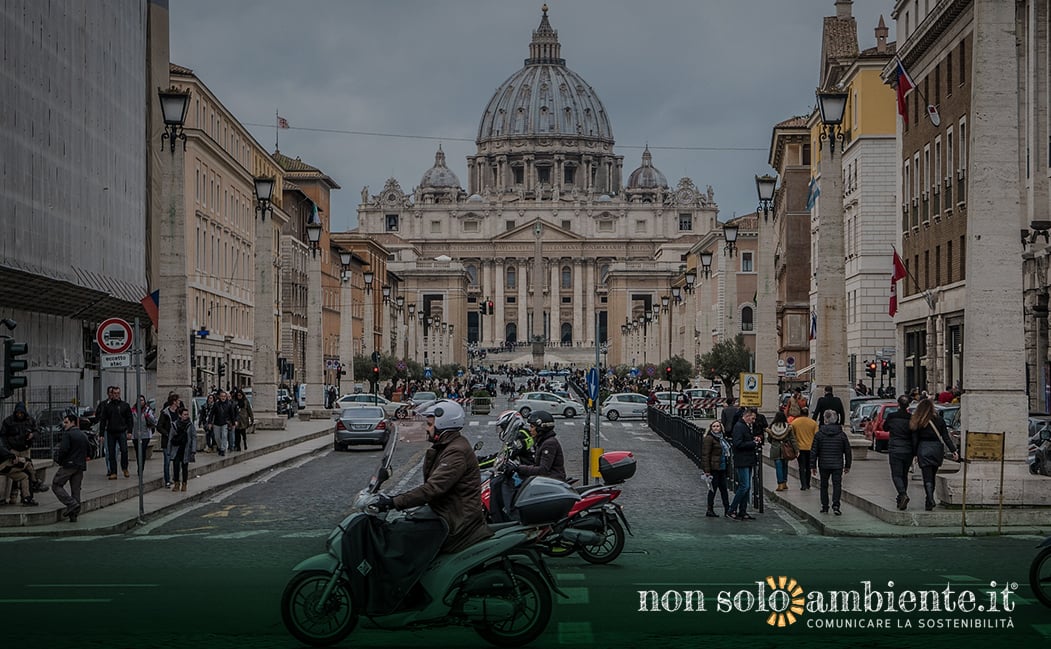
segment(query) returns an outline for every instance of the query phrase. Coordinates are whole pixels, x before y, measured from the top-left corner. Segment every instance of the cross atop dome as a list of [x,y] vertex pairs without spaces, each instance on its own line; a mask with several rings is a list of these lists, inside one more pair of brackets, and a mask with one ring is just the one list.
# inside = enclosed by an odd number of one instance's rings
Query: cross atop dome
[[548,7],[546,3],[542,7],[542,19],[537,29],[532,32],[532,40],[530,44],[530,57],[525,60],[525,65],[535,65],[546,64],[565,65],[565,59],[560,58],[560,44],[558,40],[557,31],[552,28],[547,17]]

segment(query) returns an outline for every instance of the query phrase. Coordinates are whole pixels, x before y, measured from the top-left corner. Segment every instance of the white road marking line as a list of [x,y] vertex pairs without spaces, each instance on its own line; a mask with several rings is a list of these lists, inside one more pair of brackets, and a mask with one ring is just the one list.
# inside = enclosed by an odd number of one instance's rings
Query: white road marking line
[[108,537],[101,535],[93,535],[91,536],[77,536],[57,538],[52,539],[55,542],[89,542]]
[[561,587],[561,590],[567,595],[566,599],[559,601],[560,606],[564,605],[589,604],[589,595],[587,587]]
[[558,638],[559,644],[572,645],[580,646],[593,644],[593,636],[590,623],[586,622],[558,622]]
[[163,534],[151,535],[140,535],[127,537],[126,540],[139,542],[142,541],[167,540],[174,538],[179,538],[205,534],[202,532],[191,532],[189,533]]
[[695,542],[697,538],[694,534],[674,532],[657,532],[652,535],[660,540],[672,543],[683,542]]
[[469,421],[468,424],[470,426],[477,426],[481,423],[479,421],[475,420],[473,421]]
[[331,530],[327,529],[320,529],[318,530],[310,530],[290,533],[281,535],[281,538],[312,538],[327,537]]
[[769,537],[765,535],[757,534],[729,534],[728,537],[733,540],[747,542],[758,542],[767,541]]
[[241,539],[264,534],[269,534],[269,530],[249,530],[247,531],[242,531],[207,535],[205,538],[210,539]]
[[11,542],[36,539],[42,537],[28,536],[13,536],[9,537],[0,537],[0,543],[7,542]]

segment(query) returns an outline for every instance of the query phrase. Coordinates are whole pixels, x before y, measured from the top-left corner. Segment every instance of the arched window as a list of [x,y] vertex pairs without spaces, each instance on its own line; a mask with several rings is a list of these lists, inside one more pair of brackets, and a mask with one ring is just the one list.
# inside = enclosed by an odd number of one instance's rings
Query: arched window
[[561,335],[560,339],[562,344],[567,345],[572,344],[572,325],[569,323],[563,323],[561,326]]
[[471,264],[466,267],[466,271],[469,280],[469,284],[473,286],[477,286],[478,282],[478,270],[476,266]]
[[602,264],[600,268],[600,282],[604,283],[607,281],[610,269],[609,264]]
[[513,266],[509,266],[506,270],[506,287],[510,289],[516,289],[516,281],[517,277],[516,268]]
[[505,342],[508,344],[513,344],[517,343],[517,327],[515,323],[511,322],[506,324],[505,329]]
[[749,306],[744,306],[741,311],[741,327],[742,331],[753,331],[753,316],[754,318],[753,308]]
[[568,289],[572,287],[572,269],[568,266],[564,266],[561,270],[561,288]]

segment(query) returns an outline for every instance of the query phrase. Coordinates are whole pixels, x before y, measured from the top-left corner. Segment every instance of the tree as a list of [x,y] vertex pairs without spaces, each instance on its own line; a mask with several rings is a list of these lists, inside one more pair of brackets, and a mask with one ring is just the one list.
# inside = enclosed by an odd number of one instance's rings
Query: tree
[[672,384],[668,390],[674,389],[674,385],[684,386],[688,385],[693,375],[693,366],[681,356],[676,355],[669,359],[664,361],[661,366],[661,378],[666,378],[665,373],[663,368],[672,367]]
[[701,356],[700,363],[703,375],[710,380],[720,380],[725,388],[725,394],[728,398],[733,396],[733,386],[737,383],[740,373],[749,371],[750,351],[744,343],[743,334],[738,334],[732,341],[724,340],[714,345],[711,351]]

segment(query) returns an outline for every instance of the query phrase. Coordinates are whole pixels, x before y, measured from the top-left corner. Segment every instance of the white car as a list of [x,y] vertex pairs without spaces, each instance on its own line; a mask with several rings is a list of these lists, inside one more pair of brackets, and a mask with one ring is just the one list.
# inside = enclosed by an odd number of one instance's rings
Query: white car
[[547,411],[553,415],[561,415],[567,418],[572,418],[584,410],[583,406],[578,402],[547,392],[526,392],[514,401],[514,407],[524,416],[535,410]]
[[342,410],[348,407],[356,405],[378,405],[382,407],[387,417],[394,418],[398,410],[407,404],[390,401],[380,395],[374,395],[370,393],[358,393],[344,395],[337,400],[337,409]]
[[608,396],[602,406],[601,415],[611,421],[615,421],[623,417],[646,417],[647,409],[647,396],[636,393],[618,393]]

